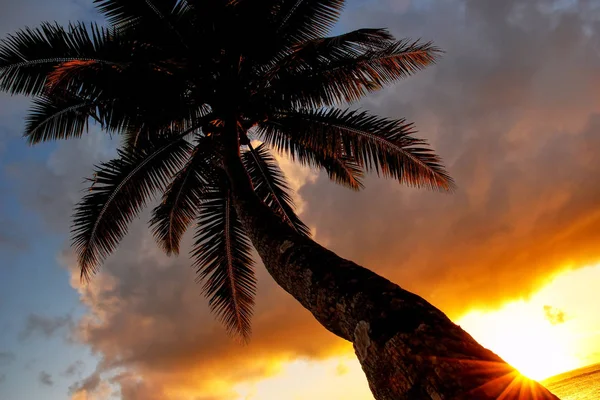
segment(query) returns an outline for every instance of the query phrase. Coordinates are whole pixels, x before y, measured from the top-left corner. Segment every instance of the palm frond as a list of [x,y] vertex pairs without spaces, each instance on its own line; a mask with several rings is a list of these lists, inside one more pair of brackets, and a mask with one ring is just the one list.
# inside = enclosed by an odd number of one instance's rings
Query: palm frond
[[148,132],[164,131],[166,129],[185,129],[196,120],[209,112],[210,108],[198,102],[200,96],[195,95],[193,99],[187,89],[186,78],[169,70],[163,65],[158,65],[144,61],[145,57],[154,55],[141,51],[131,56],[134,62],[126,66],[115,68],[109,68],[99,65],[88,66],[83,63],[70,62],[59,65],[49,76],[44,95],[45,97],[76,96],[104,104],[98,115],[103,127],[112,133],[124,133],[133,129],[142,129]]
[[250,242],[238,218],[234,208],[232,194],[225,183],[221,183],[214,187],[212,192],[204,195],[205,199],[199,205],[200,210],[196,237],[192,255],[195,260],[194,265],[197,271],[199,280],[204,281],[203,290],[205,294],[209,299],[209,305],[212,311],[225,326],[230,335],[239,335],[244,342],[249,339],[251,332],[251,320],[256,290],[256,280]]
[[[360,56],[367,51],[383,50],[395,42],[393,36],[385,29],[359,29],[344,34],[304,41],[290,48],[284,47],[271,61],[265,74],[268,82],[274,80],[285,79],[286,74],[298,74],[306,70],[310,70],[316,64],[321,64],[325,60],[334,60]],[[280,71],[283,76],[277,76]]]
[[125,62],[131,49],[116,39],[114,33],[95,24],[90,24],[88,28],[84,23],[71,24],[67,29],[56,24],[44,23],[38,28],[26,28],[6,37],[0,41],[0,90],[15,94],[39,94],[45,86],[48,76],[61,64],[72,62],[84,62],[88,64],[103,64],[113,66],[118,66]]
[[362,51],[357,45],[351,50],[322,52],[314,55],[309,59],[296,65],[291,64],[291,68],[278,70],[276,77],[265,90],[265,95],[271,103],[281,108],[309,107],[316,108],[357,101],[367,94],[381,89],[389,84],[413,74],[418,71],[435,62],[441,51],[431,43],[421,43],[417,41],[401,40],[392,43],[381,49],[366,49]]
[[195,127],[200,127],[214,117],[211,114],[211,108],[205,105],[191,107],[186,104],[176,104],[175,106],[170,105],[162,109],[160,113],[150,114],[151,110],[143,114],[138,109],[138,118],[134,121],[129,120],[127,125],[120,130],[123,135],[123,144],[124,148],[131,148],[144,146],[146,142],[152,140],[154,135],[158,132],[163,132],[166,130],[176,130],[183,131]]
[[[64,80],[70,80],[64,88],[53,87],[40,96],[42,105],[62,105],[66,99],[78,99],[83,103],[92,105],[96,108],[90,110],[89,114],[101,125],[102,129],[112,134],[120,134],[124,135],[126,145],[144,143],[144,139],[148,139],[153,135],[167,131],[186,130],[195,124],[207,111],[202,107],[195,106],[172,89],[161,90],[162,84],[168,86],[167,82],[156,83],[156,89],[159,93],[140,87],[145,79],[136,77],[130,72],[123,73],[121,77],[119,72],[87,69],[83,71],[78,71],[73,79],[63,77]],[[28,118],[38,120],[34,112],[41,107],[37,104]],[[67,118],[76,115],[72,113],[63,116]],[[33,103],[40,103],[38,99]],[[128,82],[123,82],[129,77]]]
[[36,144],[44,141],[53,140],[75,138],[80,137],[87,130],[89,118],[95,114],[98,103],[87,99],[76,96],[62,97],[50,97],[42,96],[34,99],[33,104],[27,118],[27,123],[24,135],[26,137],[29,144]]
[[119,157],[97,167],[90,191],[75,208],[72,229],[72,242],[78,257],[82,279],[88,279],[97,269],[99,265],[115,248],[127,231],[129,224],[158,190],[164,190],[170,179],[181,169],[191,150],[189,142],[185,141],[180,134],[165,135],[146,148],[131,152],[119,151]]
[[402,183],[412,186],[449,190],[453,188],[453,181],[444,168],[439,157],[428,147],[426,142],[413,136],[415,132],[412,124],[403,119],[389,119],[372,115],[366,112],[335,109],[323,109],[319,110],[283,112],[260,125],[258,131],[261,138],[282,151],[290,151],[289,146],[293,145],[320,152],[326,156],[338,158],[345,157],[356,162],[358,166],[366,171],[373,171],[380,175],[397,179]]
[[256,132],[261,139],[272,148],[281,154],[302,165],[316,169],[325,171],[329,178],[335,183],[355,191],[358,191],[364,188],[362,181],[364,174],[363,168],[354,160],[347,156],[341,153],[335,153],[326,148],[322,148],[318,147],[314,148],[309,147],[311,143],[303,140],[303,136],[294,135],[291,131],[287,130],[285,124],[280,124],[274,119],[270,119],[260,124],[257,128]]
[[242,154],[242,159],[253,184],[256,193],[260,199],[278,215],[298,232],[306,236],[310,236],[310,228],[304,224],[294,212],[295,207],[291,193],[291,189],[287,184],[285,176],[278,166],[277,162],[270,153],[266,144],[262,144],[255,149],[249,144],[249,150]]
[[145,18],[156,21],[166,19],[174,10],[179,12],[181,5],[181,1],[175,0],[94,0],[95,8],[105,16],[110,24],[116,27],[122,27],[134,24],[140,20]]
[[364,174],[363,170],[358,163],[347,157],[335,157],[319,155],[316,155],[316,159],[315,164],[319,167],[324,169],[331,180],[340,185],[355,191],[359,191],[363,189],[364,185],[362,181]]
[[187,0],[94,0],[97,10],[105,16],[112,27],[121,32],[131,32],[136,31],[142,35],[146,41],[165,48],[189,49],[188,41],[196,39],[188,35],[192,27],[191,10]]
[[283,38],[290,43],[297,43],[327,35],[338,19],[345,2],[344,0],[285,0],[280,2],[280,6],[277,20],[278,24],[277,35]]
[[150,224],[157,242],[167,255],[179,253],[179,246],[181,238],[197,215],[199,211],[199,205],[203,199],[203,194],[207,192],[214,172],[212,163],[215,153],[213,141],[210,137],[203,137],[198,141],[188,162],[177,174],[164,193],[161,204],[154,208]]

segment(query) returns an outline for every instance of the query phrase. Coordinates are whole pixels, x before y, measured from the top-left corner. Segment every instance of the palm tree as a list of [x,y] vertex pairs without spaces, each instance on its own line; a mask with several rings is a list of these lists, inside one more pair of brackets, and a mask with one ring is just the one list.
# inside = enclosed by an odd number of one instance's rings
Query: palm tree
[[344,0],[94,0],[96,7],[108,20],[107,26],[77,22],[65,27],[49,23],[10,35],[0,43],[0,86],[3,91],[34,97],[24,134],[30,144],[83,136],[90,120],[123,140],[117,158],[97,166],[88,193],[76,207],[72,231],[82,279],[89,279],[126,233],[129,224],[157,193],[163,197],[153,210],[150,225],[160,247],[168,254],[178,254],[181,237],[192,224],[196,230],[191,256],[211,308],[230,333],[248,341],[256,286],[252,245],[275,281],[302,304],[325,328],[352,343],[376,399],[525,398],[556,398],[535,382],[516,379],[518,373],[492,352],[484,348],[428,302],[380,276],[325,249],[311,239],[309,230],[294,212],[290,190],[271,152],[271,148],[302,164],[324,171],[333,181],[354,190],[361,190],[363,174],[371,172],[413,186],[449,191],[454,185],[438,158],[422,139],[415,138],[413,125],[402,119],[390,119],[339,107],[358,100],[433,63],[441,52],[430,43],[394,39],[386,29],[361,29],[333,37],[326,37],[344,5]]

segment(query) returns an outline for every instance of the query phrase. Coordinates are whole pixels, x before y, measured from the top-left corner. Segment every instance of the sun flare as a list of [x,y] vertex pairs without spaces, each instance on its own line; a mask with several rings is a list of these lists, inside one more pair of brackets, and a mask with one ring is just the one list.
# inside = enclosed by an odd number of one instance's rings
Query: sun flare
[[520,301],[506,305],[500,310],[492,312],[471,312],[457,322],[482,344],[495,352],[516,368],[524,375],[533,379],[539,380],[579,366],[580,362],[574,355],[572,345],[575,334],[566,327],[552,324],[544,318],[544,313],[534,304]]
[[524,375],[533,379],[541,380],[557,374],[598,361],[588,356],[595,354],[591,349],[596,336],[597,326],[582,325],[583,315],[593,315],[597,313],[597,307],[589,299],[591,289],[590,284],[600,277],[600,265],[593,266],[563,273],[528,299],[511,302],[495,310],[474,310],[455,321],[471,334],[479,342],[499,355],[516,368]]

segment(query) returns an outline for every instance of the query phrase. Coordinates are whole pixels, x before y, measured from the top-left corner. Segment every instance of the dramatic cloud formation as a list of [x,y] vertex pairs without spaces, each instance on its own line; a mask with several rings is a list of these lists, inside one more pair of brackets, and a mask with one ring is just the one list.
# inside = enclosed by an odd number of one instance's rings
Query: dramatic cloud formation
[[53,386],[54,384],[51,374],[48,373],[44,371],[41,371],[38,377],[39,382],[43,385],[48,386]]
[[[600,11],[593,1],[504,0],[384,1],[367,2],[344,14],[343,29],[387,26],[399,37],[409,36],[435,40],[447,53],[437,66],[364,102],[361,106],[390,117],[409,117],[443,157],[460,188],[451,196],[408,189],[389,181],[368,179],[366,191],[356,194],[334,186],[322,175],[314,181],[305,173],[294,172],[297,186],[308,181],[300,190],[306,223],[315,228],[318,241],[429,299],[455,318],[472,307],[486,307],[529,294],[559,270],[600,261],[600,188],[595,183],[600,172],[600,135],[600,35]],[[117,387],[123,400],[153,399],[231,399],[233,383],[263,378],[277,371],[282,362],[297,358],[322,358],[347,350],[351,347],[320,327],[292,298],[275,286],[262,267],[258,266],[259,286],[253,340],[246,348],[232,342],[209,313],[186,257],[168,258],[160,254],[144,224],[147,213],[133,227],[120,248],[89,286],[81,286],[71,253],[65,250],[62,263],[73,272],[73,284],[90,313],[76,325],[77,340],[88,345],[102,360],[95,373],[71,387],[74,400],[108,398]],[[60,145],[47,166],[14,166],[11,174],[30,183],[22,195],[27,204],[42,211],[51,227],[66,233],[72,206],[81,194],[81,179],[94,163],[110,157],[111,147],[102,135]]]
[[553,307],[549,305],[544,305],[544,314],[546,319],[553,325],[563,324],[565,322],[566,316],[565,312],[559,309]]
[[[73,283],[80,291],[84,303],[90,307],[91,315],[79,324],[80,341],[91,345],[93,351],[104,356],[97,373],[73,388],[74,393],[82,392],[93,393],[102,382],[100,378],[110,376],[111,381],[119,384],[128,395],[123,394],[123,399],[167,399],[167,393],[177,393],[181,396],[201,396],[209,393],[222,395],[226,398],[233,395],[231,388],[236,382],[261,378],[276,372],[280,363],[300,357],[322,357],[334,354],[344,345],[318,326],[311,316],[273,284],[263,272],[259,271],[260,282],[253,341],[247,346],[241,346],[230,339],[208,311],[205,299],[200,296],[200,287],[194,283],[194,274],[186,257],[170,259],[159,253],[145,227],[141,224],[135,226],[118,255],[107,262],[102,273],[88,286],[81,286],[75,277]],[[130,372],[113,375],[115,370],[125,368]],[[73,260],[66,260],[67,264],[73,266]]]
[[55,317],[50,317],[32,314],[28,316],[24,329],[19,334],[19,338],[23,340],[27,339],[34,335],[39,334],[47,338],[51,337],[56,333],[64,328],[68,328],[73,327],[74,323],[71,315]]
[[384,180],[369,180],[365,191],[355,196],[331,185],[324,178],[300,191],[307,204],[305,218],[318,226],[318,238],[343,255],[372,268],[430,300],[455,317],[471,306],[492,306],[513,297],[525,296],[560,269],[596,262],[600,257],[597,244],[600,234],[600,192],[595,184],[600,166],[595,150],[600,144],[600,93],[597,88],[600,81],[599,30],[596,22],[599,12],[592,2],[556,2],[523,0],[495,1],[461,1],[420,2],[400,15],[390,12],[388,3],[372,8],[371,2],[344,17],[354,25],[390,26],[396,35],[431,38],[447,52],[437,66],[365,102],[364,106],[390,116],[408,116],[441,153],[460,188],[452,196],[410,190]]

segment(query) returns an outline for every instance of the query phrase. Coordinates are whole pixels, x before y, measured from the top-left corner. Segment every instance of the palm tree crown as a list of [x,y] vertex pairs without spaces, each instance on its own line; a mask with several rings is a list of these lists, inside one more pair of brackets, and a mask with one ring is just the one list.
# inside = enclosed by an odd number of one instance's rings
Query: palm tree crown
[[[107,132],[123,137],[117,158],[97,166],[88,193],[75,208],[72,233],[83,280],[89,278],[125,235],[129,224],[157,194],[163,197],[152,213],[150,225],[160,247],[168,254],[178,253],[181,237],[192,223],[197,227],[191,255],[211,307],[230,332],[248,338],[256,286],[250,242],[235,212],[231,187],[223,168],[224,124],[233,119],[238,126],[235,145],[258,198],[303,236],[311,233],[295,213],[290,190],[269,149],[274,149],[298,162],[325,171],[332,180],[354,190],[362,189],[362,175],[372,171],[410,185],[449,190],[453,183],[438,159],[423,140],[414,137],[413,125],[402,119],[381,118],[366,112],[339,108],[433,63],[440,51],[430,43],[394,39],[385,29],[362,29],[327,38],[343,7],[344,0],[94,0],[97,9],[107,18],[107,26],[77,22],[65,27],[49,23],[8,36],[0,44],[0,90],[34,97],[24,133],[29,143],[81,137],[92,120]],[[254,149],[249,138],[263,142]]]

